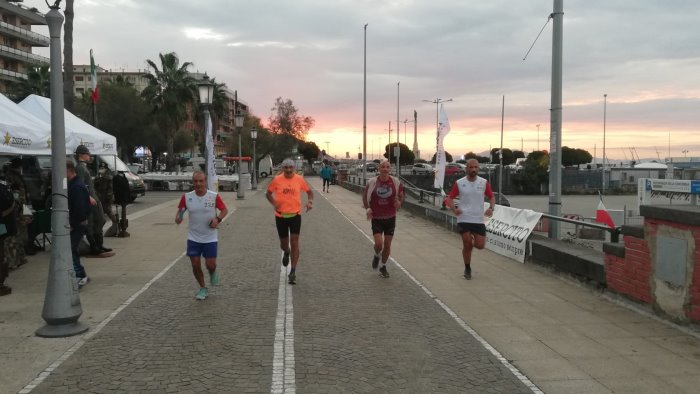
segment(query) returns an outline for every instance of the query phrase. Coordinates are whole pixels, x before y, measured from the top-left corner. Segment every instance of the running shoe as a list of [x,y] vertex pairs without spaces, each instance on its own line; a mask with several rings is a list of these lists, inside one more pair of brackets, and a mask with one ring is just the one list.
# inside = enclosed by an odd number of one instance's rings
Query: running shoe
[[472,279],[471,269],[470,265],[465,265],[464,275],[465,279],[470,280]]
[[79,289],[83,287],[85,285],[90,281],[90,278],[88,276],[84,276],[86,277],[77,278],[77,282],[78,286]]
[[215,271],[210,273],[210,283],[212,286],[216,286],[219,285],[219,276],[217,272]]
[[373,257],[372,264],[372,269],[375,270],[378,268],[379,261],[380,257],[376,255]]
[[288,266],[289,262],[289,251],[285,251],[282,258],[282,264],[284,267]]
[[390,276],[386,267],[387,266],[381,266],[383,267],[379,268],[379,275],[384,278],[389,278]]
[[290,272],[290,274],[288,276],[288,283],[291,284],[296,284],[296,276],[295,272]]
[[197,293],[195,297],[198,300],[203,300],[207,298],[208,294],[208,290],[206,287],[202,287]]

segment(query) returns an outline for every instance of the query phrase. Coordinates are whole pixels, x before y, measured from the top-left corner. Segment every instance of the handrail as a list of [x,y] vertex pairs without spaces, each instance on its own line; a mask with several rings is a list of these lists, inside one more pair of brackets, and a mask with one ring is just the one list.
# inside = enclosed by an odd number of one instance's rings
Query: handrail
[[619,242],[619,236],[621,232],[621,228],[619,227],[612,228],[607,225],[587,222],[568,218],[556,216],[544,213],[542,213],[541,216],[548,219],[574,224],[578,226],[590,227],[605,231],[610,232],[611,236],[611,242],[615,243]]
[[48,45],[50,41],[49,37],[43,35],[30,30],[19,27],[2,21],[0,21],[0,27],[5,28],[19,34],[19,35],[28,37],[28,38],[44,43]]

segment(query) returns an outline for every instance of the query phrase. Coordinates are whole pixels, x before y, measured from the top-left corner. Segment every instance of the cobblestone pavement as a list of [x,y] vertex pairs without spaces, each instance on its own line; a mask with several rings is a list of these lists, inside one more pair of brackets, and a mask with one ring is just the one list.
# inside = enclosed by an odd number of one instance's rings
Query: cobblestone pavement
[[[314,210],[303,216],[300,260],[297,272],[297,286],[285,285],[287,293],[293,294],[293,356],[285,354],[286,392],[312,393],[355,392],[525,393],[531,390],[402,272],[390,265],[391,279],[382,279],[370,268],[371,246],[369,239],[324,199],[316,198]],[[280,253],[271,209],[262,192],[249,194],[227,220],[220,234],[219,265],[221,285],[214,288],[207,300],[199,302],[192,297],[197,289],[187,258],[183,257],[166,273],[46,378],[33,392],[271,392],[276,344],[280,267]],[[161,247],[142,241],[144,249]],[[184,246],[185,231],[179,231]]]

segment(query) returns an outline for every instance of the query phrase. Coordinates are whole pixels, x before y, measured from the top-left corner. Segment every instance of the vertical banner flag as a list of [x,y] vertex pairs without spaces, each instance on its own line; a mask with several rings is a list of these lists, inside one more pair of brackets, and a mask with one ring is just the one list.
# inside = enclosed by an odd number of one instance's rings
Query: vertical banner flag
[[97,73],[95,64],[93,56],[93,52],[91,48],[90,50],[90,63],[91,81],[92,95],[92,99],[93,103],[97,103],[99,97],[97,85]]
[[434,188],[439,189],[444,196],[443,186],[445,173],[446,158],[443,141],[445,137],[450,131],[450,127],[447,115],[443,105],[441,103],[439,115],[439,121],[437,133],[437,140],[435,170]]
[[215,154],[214,153],[214,146],[212,130],[212,126],[211,117],[207,117],[205,137],[206,157],[207,179],[207,189],[218,192],[218,178],[216,174],[214,163]]
[[596,215],[596,222],[605,224],[614,229],[615,227],[614,221],[604,205],[602,201],[602,195],[597,208]]

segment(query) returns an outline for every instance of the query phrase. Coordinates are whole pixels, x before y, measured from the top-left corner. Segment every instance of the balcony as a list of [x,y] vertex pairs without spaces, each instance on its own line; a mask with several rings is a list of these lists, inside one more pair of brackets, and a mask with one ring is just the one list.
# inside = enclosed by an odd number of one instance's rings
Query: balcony
[[22,80],[26,80],[27,78],[27,74],[17,72],[8,70],[0,69],[0,80],[10,81],[14,82],[18,82]]
[[50,61],[48,58],[28,52],[22,51],[17,49],[2,45],[0,45],[0,58],[4,57],[34,65],[49,65]]
[[39,34],[30,30],[24,29],[14,25],[9,24],[5,22],[0,21],[0,33],[3,33],[12,37],[14,37],[32,46],[39,47],[47,47],[50,45],[50,41],[49,37]]

